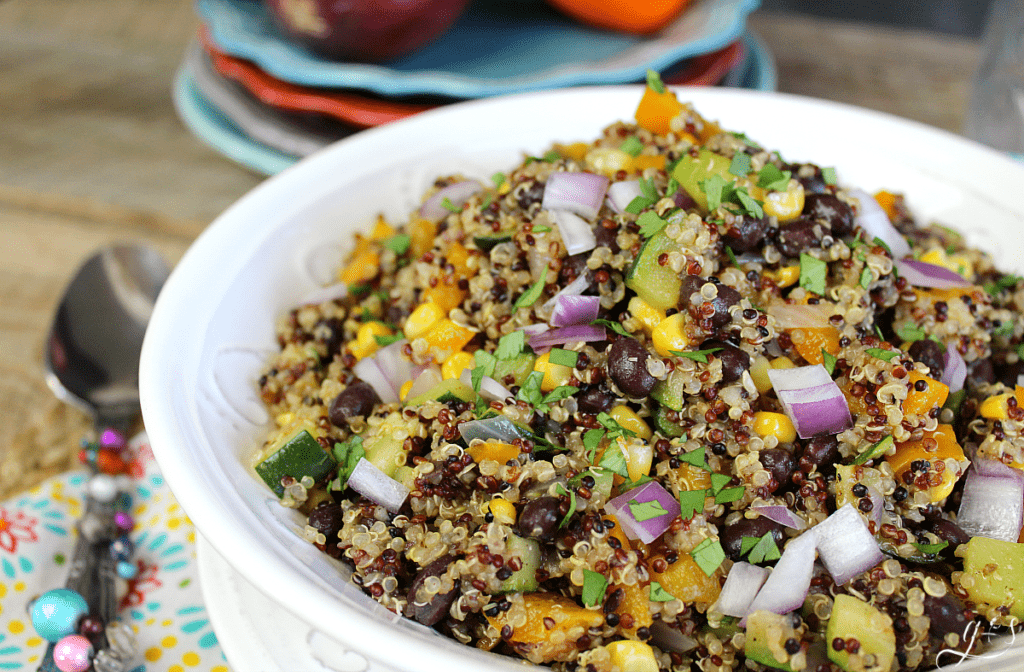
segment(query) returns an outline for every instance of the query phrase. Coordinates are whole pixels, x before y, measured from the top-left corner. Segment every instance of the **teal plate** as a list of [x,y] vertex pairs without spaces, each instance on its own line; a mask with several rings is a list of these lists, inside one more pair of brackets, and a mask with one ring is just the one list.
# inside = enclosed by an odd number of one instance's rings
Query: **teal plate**
[[[174,85],[174,102],[179,115],[184,123],[203,142],[233,161],[264,175],[275,175],[300,159],[298,157],[276,150],[249,137],[229,117],[203,97],[195,81],[187,58],[179,70]],[[743,37],[747,55],[742,63],[727,75],[721,85],[768,91],[776,90],[777,77],[773,56],[761,40],[748,31]]]
[[759,6],[760,0],[697,0],[671,25],[652,36],[636,36],[590,28],[561,15],[541,1],[475,0],[451,30],[413,54],[384,64],[365,64],[324,60],[284,39],[264,5],[247,0],[197,0],[196,9],[217,46],[227,54],[252,61],[265,71],[282,80],[306,86],[359,89],[389,96],[424,95],[473,98],[572,86],[642,82],[648,69],[662,70],[679,61],[723,48],[744,34],[747,15]]

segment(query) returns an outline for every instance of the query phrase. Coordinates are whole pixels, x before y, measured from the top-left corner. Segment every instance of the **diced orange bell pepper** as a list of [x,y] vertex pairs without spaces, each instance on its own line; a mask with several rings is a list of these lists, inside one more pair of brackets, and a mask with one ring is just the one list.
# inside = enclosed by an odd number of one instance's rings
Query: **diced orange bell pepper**
[[895,205],[897,198],[895,194],[883,190],[874,194],[874,198],[886,213],[891,222],[896,220],[898,214]]
[[554,148],[558,153],[567,158],[580,162],[584,160],[591,147],[589,144],[582,142],[576,142],[566,145],[560,144],[556,144]]
[[711,605],[717,599],[721,590],[719,579],[719,570],[714,571],[711,576],[706,575],[693,558],[686,552],[678,555],[677,561],[668,565],[667,569],[663,572],[658,572],[653,569],[654,562],[658,556],[652,557],[648,564],[651,568],[651,577],[653,581],[657,581],[667,592],[686,603],[698,602]]
[[415,218],[410,223],[407,230],[410,237],[410,250],[414,259],[418,259],[425,253],[432,249],[436,232],[436,223],[424,218]]
[[377,252],[367,249],[353,257],[352,261],[340,272],[339,279],[342,281],[351,284],[358,284],[373,279],[379,271],[379,256]]
[[648,155],[642,154],[631,158],[630,163],[631,168],[635,171],[640,172],[648,168],[652,168],[661,169],[665,168],[667,161],[665,155]]
[[433,359],[440,364],[450,356],[461,349],[475,336],[475,332],[459,325],[447,318],[442,318],[422,336],[428,343],[428,351]]
[[702,144],[706,143],[710,138],[721,133],[722,133],[722,127],[716,122],[705,120],[703,126],[700,131],[700,140]]
[[445,315],[449,314],[451,310],[461,305],[467,294],[467,292],[458,288],[457,281],[453,278],[447,278],[439,281],[436,286],[427,288],[423,294],[423,301],[437,304],[443,311]]
[[473,271],[469,268],[468,263],[471,254],[469,250],[459,242],[455,242],[451,247],[446,256],[447,263],[452,265],[456,279],[464,279],[472,277]]
[[621,544],[621,548],[627,551],[632,550],[632,543],[625,534],[624,530],[616,517],[610,514],[605,514],[603,519],[612,521],[614,523],[614,527],[608,532],[608,536],[616,538]]
[[[919,460],[927,461],[933,464],[951,458],[963,463],[965,455],[957,440],[952,425],[941,424],[932,432],[926,432],[922,440],[897,443],[895,453],[884,458],[892,467],[898,482],[903,482],[899,479],[910,467],[912,463]],[[928,488],[929,499],[934,502],[940,501],[949,495],[962,472],[962,469],[953,470],[945,469],[940,473],[941,482]]]
[[650,582],[638,582],[632,585],[622,584],[615,585],[614,589],[621,588],[624,592],[624,596],[615,612],[621,616],[628,614],[632,619],[632,625],[625,629],[631,632],[635,632],[637,628],[644,627],[649,628],[653,621],[650,609]]
[[517,458],[521,452],[516,446],[506,443],[494,441],[486,441],[488,442],[476,444],[467,448],[466,452],[472,457],[475,462],[480,463],[486,460],[494,460],[500,464],[504,464],[508,461]]
[[388,224],[383,215],[379,215],[372,232],[371,231],[370,240],[380,240],[391,237],[395,234],[395,229]]
[[671,131],[670,121],[682,111],[683,107],[672,90],[666,89],[663,93],[659,93],[647,86],[636,111],[635,116],[638,125],[656,134],[665,135]]
[[839,341],[841,334],[838,329],[831,327],[815,327],[811,328],[796,328],[789,331],[794,346],[799,354],[810,364],[822,364],[824,360],[822,349],[834,356],[838,355],[840,351]]
[[697,490],[706,489],[711,487],[711,473],[698,467],[685,463],[674,470],[679,480],[680,490]]
[[[907,397],[902,404],[903,414],[911,414],[924,415],[937,407],[941,408],[949,394],[949,387],[945,384],[914,371],[909,374],[910,390]],[[919,381],[923,381],[926,385],[924,390],[917,390]]]
[[[534,644],[547,640],[552,632],[557,630],[566,633],[574,627],[582,627],[584,630],[602,625],[604,618],[602,612],[589,610],[579,605],[572,599],[553,593],[527,593],[522,595],[528,620],[525,624],[514,628],[508,640],[513,643]],[[507,623],[507,612],[500,612],[494,616],[487,616],[488,621],[500,631]],[[553,628],[547,626],[554,622]],[[551,619],[546,625],[545,619]]]

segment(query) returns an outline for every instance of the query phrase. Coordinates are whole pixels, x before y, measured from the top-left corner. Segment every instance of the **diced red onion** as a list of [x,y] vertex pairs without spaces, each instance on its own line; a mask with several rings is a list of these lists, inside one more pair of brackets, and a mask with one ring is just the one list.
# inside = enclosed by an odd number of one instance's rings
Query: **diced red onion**
[[908,255],[911,251],[908,243],[890,221],[888,215],[871,194],[860,190],[848,190],[849,194],[859,200],[859,207],[854,221],[865,231],[867,240],[871,241],[876,237],[883,241],[889,248],[894,259],[900,259]]
[[[485,375],[481,377],[480,386],[478,392],[484,398],[489,401],[502,401],[514,395],[499,382],[493,378]],[[460,381],[467,386],[472,387],[472,373],[471,369],[465,368],[460,375]]]
[[348,293],[348,288],[347,283],[342,282],[338,282],[333,284],[317,288],[311,291],[304,296],[299,303],[301,305],[315,305],[338,299],[342,299],[346,297]]
[[357,377],[370,385],[383,403],[393,403],[399,401],[399,392],[392,385],[389,379],[383,372],[374,358],[366,357],[358,362],[353,368],[353,372]]
[[605,339],[607,335],[604,327],[597,325],[575,325],[550,330],[538,335],[530,336],[529,341],[529,346],[535,350],[573,342],[588,341],[600,341]]
[[899,276],[904,277],[912,286],[944,289],[949,289],[967,287],[971,286],[967,280],[957,273],[942,266],[908,258],[893,260]]
[[775,320],[777,327],[781,329],[808,328],[821,328],[830,326],[829,315],[825,304],[810,305],[798,304],[787,304],[781,301],[773,301],[768,306],[767,311]]
[[806,522],[799,516],[785,506],[779,505],[764,505],[757,505],[750,507],[760,515],[781,525],[798,530],[803,530],[806,526]]
[[653,622],[649,628],[652,636],[652,641],[661,649],[667,651],[674,651],[680,653],[685,653],[698,647],[698,642],[690,636],[684,634],[679,630],[670,626],[662,620],[658,620]]
[[[789,542],[773,570],[749,606],[749,613],[762,610],[778,614],[786,614],[802,606],[808,594],[814,566],[816,541],[815,527]],[[739,622],[741,626],[745,625],[745,618]]]
[[[979,460],[972,464],[965,480],[957,523],[970,536],[979,536],[1011,542],[1017,542],[1024,520],[1024,475],[1005,472],[999,469],[994,461],[984,460],[989,463],[978,468]],[[999,463],[1004,468],[1013,471],[1017,470]],[[991,475],[1004,472],[1005,476]]]
[[543,194],[541,207],[546,210],[567,210],[587,219],[594,219],[599,211],[609,184],[609,179],[603,176],[584,172],[555,172],[548,177]]
[[724,615],[742,618],[749,614],[749,608],[768,576],[770,570],[745,562],[735,562],[730,571],[716,603],[716,610]]
[[423,203],[419,211],[420,217],[436,222],[441,220],[452,214],[450,210],[444,207],[443,203],[446,198],[453,206],[460,207],[471,197],[483,189],[483,185],[474,180],[467,180],[450,185],[439,190]]
[[590,287],[590,280],[587,275],[586,271],[571,282],[559,291],[550,299],[543,304],[543,307],[548,310],[553,310],[557,299],[561,296],[575,296],[580,295]]
[[442,375],[439,368],[435,365],[431,365],[426,368],[416,377],[405,398],[408,400],[428,392],[442,382]]
[[[678,501],[656,481],[650,481],[609,501],[605,506],[605,510],[617,518],[628,539],[639,539],[646,544],[650,544],[664,533],[681,511]],[[639,522],[634,516],[628,504],[632,499],[641,504],[657,500],[666,513]]]
[[793,422],[799,436],[806,439],[821,434],[836,434],[853,426],[847,400],[838,386],[821,364],[789,369],[768,369],[768,375],[786,414]]
[[949,387],[949,392],[953,393],[963,389],[964,384],[966,377],[966,363],[953,343],[947,345],[946,352],[944,356],[944,370],[941,378],[941,382]]
[[607,200],[610,207],[616,214],[622,214],[630,203],[637,197],[642,195],[639,180],[631,180],[612,183],[607,190]]
[[404,347],[408,342],[405,338],[380,348],[373,356],[381,370],[395,389],[399,390],[404,383],[419,375],[422,370],[413,363],[403,352]]
[[568,210],[550,210],[549,214],[558,227],[568,254],[573,255],[591,250],[596,247],[596,237],[590,224],[578,215]]
[[371,462],[365,458],[360,458],[348,481],[348,486],[374,502],[385,507],[390,513],[398,513],[410,492],[406,486],[390,477]]
[[504,416],[498,416],[485,419],[459,423],[458,428],[463,439],[468,443],[477,438],[485,441],[489,439],[496,439],[503,442],[510,443],[516,439],[522,439],[523,435],[511,420]]
[[999,460],[985,457],[977,457],[976,455],[971,458],[971,464],[972,470],[983,476],[1006,478],[1013,480],[1024,481],[1024,472],[1008,465]]
[[552,326],[559,327],[587,324],[597,319],[600,308],[600,296],[563,295],[557,297],[551,317],[549,321]]
[[527,325],[520,328],[527,336],[528,338],[534,336],[545,333],[550,330],[550,325],[543,323],[537,323],[535,324]]
[[817,547],[823,563],[830,573],[837,585],[843,585],[851,579],[873,567],[883,560],[883,555],[861,514],[848,502],[824,521],[813,528],[817,535]]

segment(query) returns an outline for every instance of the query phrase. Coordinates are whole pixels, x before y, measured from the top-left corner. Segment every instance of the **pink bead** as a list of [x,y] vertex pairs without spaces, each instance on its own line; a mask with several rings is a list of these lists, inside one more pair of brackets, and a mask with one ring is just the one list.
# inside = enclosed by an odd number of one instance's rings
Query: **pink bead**
[[108,429],[102,432],[99,443],[101,447],[112,449],[116,451],[125,447],[126,443],[125,438],[118,432],[114,430]]
[[55,664],[61,672],[84,672],[90,667],[93,650],[91,643],[87,638],[81,635],[69,635],[57,642],[53,654]]
[[133,530],[134,526],[134,520],[131,515],[125,512],[117,512],[114,517],[115,524],[119,531],[124,532],[129,532]]

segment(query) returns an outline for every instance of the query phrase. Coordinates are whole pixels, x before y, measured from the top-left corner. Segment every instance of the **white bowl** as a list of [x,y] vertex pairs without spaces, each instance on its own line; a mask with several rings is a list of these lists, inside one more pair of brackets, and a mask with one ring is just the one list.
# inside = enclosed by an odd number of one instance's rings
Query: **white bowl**
[[[590,140],[612,121],[631,118],[641,94],[640,87],[601,87],[539,93],[453,105],[347,138],[262,184],[219,217],[192,246],[167,281],[152,317],[142,355],[141,388],[144,418],[155,453],[172,490],[200,532],[240,575],[287,611],[367,658],[368,670],[415,669],[425,672],[522,670],[521,663],[461,645],[387,611],[346,582],[338,564],[301,539],[302,517],[283,507],[249,467],[249,458],[260,442],[268,422],[255,383],[274,344],[274,319],[327,279],[354,231],[367,228],[381,211],[392,221],[403,221],[436,175],[460,172],[484,177],[517,164],[525,154],[541,154],[555,141]],[[945,132],[875,112],[794,96],[725,89],[689,89],[681,92],[702,114],[780,151],[785,158],[837,166],[840,183],[863,188],[902,191],[921,221],[934,220],[965,232],[970,243],[991,251],[1002,268],[1024,272],[1024,168],[1004,156]],[[978,663],[990,669],[1020,669],[1024,655],[1020,650]]]

